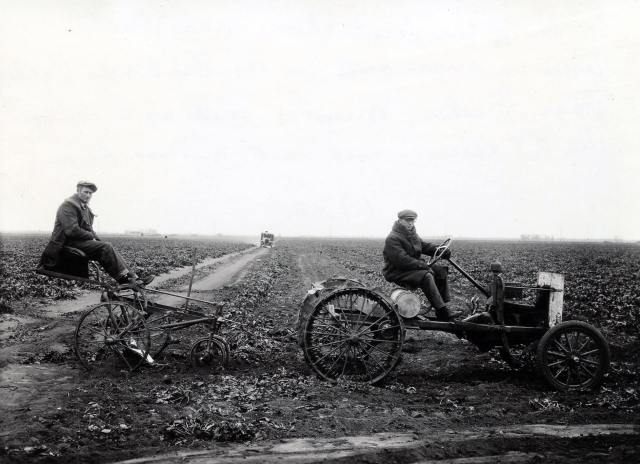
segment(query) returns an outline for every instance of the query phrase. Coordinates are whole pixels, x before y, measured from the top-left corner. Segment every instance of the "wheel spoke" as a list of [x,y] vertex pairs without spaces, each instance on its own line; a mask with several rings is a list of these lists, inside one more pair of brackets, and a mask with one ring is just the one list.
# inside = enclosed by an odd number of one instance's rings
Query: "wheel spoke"
[[313,349],[324,346],[334,345],[338,343],[343,343],[346,341],[344,340],[340,340],[336,341],[322,344],[313,344]]
[[566,332],[562,335],[564,335],[566,341],[569,348],[569,351],[573,351],[573,347],[572,346],[571,341],[567,332]]
[[567,367],[566,366],[564,367],[557,372],[557,373],[553,376],[557,379],[561,373],[563,373],[566,369],[567,371]]
[[[362,348],[358,348],[366,354],[365,358],[367,358],[371,359],[374,363],[378,365],[378,366],[383,372],[385,369],[370,352],[368,352]],[[366,361],[367,360],[363,359],[363,362],[365,362],[365,367],[366,365]]]
[[[379,301],[376,301],[376,303],[374,307],[372,309],[370,313],[363,318],[362,323],[359,323],[356,328],[355,330],[357,331],[361,331],[360,330],[365,323],[368,317],[373,314],[375,310],[379,305]],[[385,316],[389,313],[385,313],[385,315],[383,316]]]
[[566,353],[570,352],[563,346],[561,344],[558,339],[554,339],[554,344],[557,345],[558,348],[565,353]]
[[548,364],[549,368],[550,367],[557,365],[562,364],[566,362],[565,360],[561,360],[553,363]]
[[582,354],[582,350],[589,344],[590,344],[591,341],[592,340],[587,337],[587,339],[576,351],[577,354]]
[[363,335],[368,335],[377,332],[388,330],[400,329],[400,326],[396,325],[398,326],[387,327],[373,330],[369,330],[365,332],[359,332]]
[[595,373],[591,372],[584,364],[580,363],[579,366],[579,368],[581,368],[586,372],[588,373],[591,378],[593,378],[595,375]]
[[339,355],[336,358],[336,359],[331,366],[327,370],[328,375],[332,370],[333,368],[341,358],[341,357],[345,355],[349,348],[349,345],[347,345],[345,350],[341,350]]
[[[364,366],[368,376],[371,381],[373,378],[373,377],[369,370],[365,357],[362,358],[362,363]],[[362,351],[358,344],[358,346],[357,348],[361,351]]]
[[386,312],[385,314],[369,325],[369,327],[374,326],[372,325],[377,325],[380,321],[387,317],[390,313],[391,312]]
[[345,354],[344,359],[345,357],[344,362],[341,374],[341,376],[344,376],[345,369],[349,358],[349,353],[352,349],[352,346],[349,345]]
[[89,345],[94,345],[105,346],[105,344],[104,340],[100,340],[87,338],[84,338],[78,343],[82,345],[81,346]]
[[581,362],[581,364],[588,364],[592,366],[600,367],[601,363],[599,362],[589,360],[585,359],[582,359]]
[[114,351],[122,358],[129,368],[131,371],[133,368],[129,362],[127,360],[123,353],[125,348],[122,350],[112,350]]
[[[361,342],[369,346],[373,349],[379,352],[384,354],[386,356],[390,356],[390,354],[380,349],[373,345],[368,343],[362,339],[361,338]],[[382,343],[388,343],[386,341]]]
[[[321,358],[319,359],[314,363],[311,363],[315,365],[323,360],[328,356],[333,353],[343,345],[349,342],[345,340],[346,341],[343,341],[342,345],[335,347],[327,353]],[[311,349],[313,350],[313,346]]]
[[87,331],[88,331],[103,337],[107,336],[106,332],[103,330],[101,331],[90,326],[84,327],[86,330]]
[[307,334],[319,335],[326,336],[334,336],[341,335],[343,334],[337,333],[325,333],[323,332],[309,331],[308,330],[304,332]]
[[[366,300],[366,298],[363,294],[363,299],[362,310],[359,311],[358,318],[355,325],[356,331],[359,326],[361,317],[364,313],[364,307]],[[366,315],[365,318],[366,320]]]
[[329,325],[321,321],[315,320],[314,321],[314,325],[319,322],[324,326],[327,327],[335,329],[340,331],[343,333],[348,335],[348,331],[337,318],[327,311],[327,315],[328,314],[339,324],[336,326]]
[[[95,313],[93,310],[90,314],[85,320],[87,320],[87,326],[92,327],[98,326],[99,327],[106,333],[108,332],[107,327],[107,320],[104,318],[99,318]],[[91,318],[95,320],[93,323],[88,321],[89,317],[93,317]]]
[[590,355],[595,353],[599,353],[600,350],[599,349],[595,349],[584,353],[580,353],[582,357]]
[[565,354],[551,351],[547,351],[547,354],[564,358],[566,356]]

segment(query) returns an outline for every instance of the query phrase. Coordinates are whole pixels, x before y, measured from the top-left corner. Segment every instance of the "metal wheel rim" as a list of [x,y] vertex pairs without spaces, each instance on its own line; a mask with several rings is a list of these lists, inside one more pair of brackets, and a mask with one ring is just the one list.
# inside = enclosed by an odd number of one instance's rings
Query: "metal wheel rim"
[[599,379],[606,367],[606,362],[604,348],[599,340],[586,330],[579,328],[569,328],[558,331],[546,344],[544,353],[543,364],[555,386],[563,390],[572,390],[589,388]]
[[[76,328],[74,344],[76,355],[85,368],[90,371],[96,368],[121,365],[131,371],[135,370],[148,359],[150,344],[149,332],[144,319],[137,310],[122,302],[107,302],[93,307],[83,314]],[[114,316],[115,324],[109,317],[109,306]]]
[[340,378],[372,384],[378,382],[388,375],[397,364],[401,354],[404,335],[404,326],[396,310],[379,296],[365,289],[358,288],[336,290],[317,303],[308,318],[305,327],[303,348],[306,360],[321,377],[327,379],[335,379]]
[[214,335],[209,345],[209,336],[198,340],[191,347],[189,355],[189,360],[193,368],[204,368],[212,370],[217,370],[223,367],[228,363],[229,355],[225,341]]

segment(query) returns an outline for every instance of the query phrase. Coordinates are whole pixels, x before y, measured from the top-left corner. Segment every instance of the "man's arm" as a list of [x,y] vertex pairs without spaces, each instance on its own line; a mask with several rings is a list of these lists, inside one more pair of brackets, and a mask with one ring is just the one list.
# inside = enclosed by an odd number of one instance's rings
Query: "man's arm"
[[421,241],[422,245],[422,253],[429,256],[433,256],[435,254],[437,247],[437,245],[427,242]]
[[77,212],[74,206],[67,203],[63,203],[58,210],[57,215],[66,236],[73,239],[82,240],[94,240],[94,233],[81,228],[78,222]]
[[[439,246],[428,242],[426,242],[422,241],[422,253],[429,256],[434,256],[436,251],[438,247]],[[451,249],[447,249],[442,256],[442,258],[447,259],[452,256],[451,255]]]
[[385,242],[385,247],[386,255],[395,267],[402,271],[421,270],[430,270],[430,268],[424,260],[416,259],[407,254],[399,240],[392,236],[388,236]]

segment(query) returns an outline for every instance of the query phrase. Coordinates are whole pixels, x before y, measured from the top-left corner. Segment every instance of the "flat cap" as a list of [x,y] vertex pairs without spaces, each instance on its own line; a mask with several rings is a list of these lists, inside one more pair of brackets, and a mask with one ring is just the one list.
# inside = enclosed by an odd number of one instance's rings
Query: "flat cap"
[[97,191],[97,187],[94,183],[86,181],[79,181],[77,185],[77,188],[86,187],[90,188],[94,193]]
[[417,213],[414,211],[410,210],[406,209],[408,210],[403,210],[398,213],[398,218],[403,219],[413,219],[417,218]]

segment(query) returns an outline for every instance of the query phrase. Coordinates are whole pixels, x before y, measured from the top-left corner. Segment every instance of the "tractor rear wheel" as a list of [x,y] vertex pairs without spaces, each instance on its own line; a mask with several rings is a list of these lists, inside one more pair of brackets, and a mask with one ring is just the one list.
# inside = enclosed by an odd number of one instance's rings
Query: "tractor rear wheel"
[[306,360],[323,379],[344,379],[372,384],[381,381],[393,370],[400,360],[404,338],[404,326],[402,320],[392,303],[378,294],[365,288],[344,288],[330,293],[316,303],[306,322],[303,337],[303,348]]

